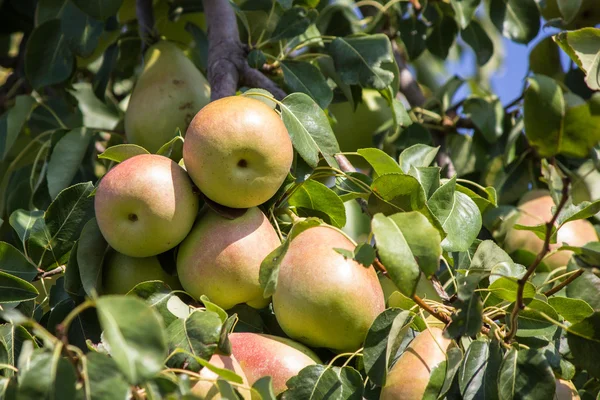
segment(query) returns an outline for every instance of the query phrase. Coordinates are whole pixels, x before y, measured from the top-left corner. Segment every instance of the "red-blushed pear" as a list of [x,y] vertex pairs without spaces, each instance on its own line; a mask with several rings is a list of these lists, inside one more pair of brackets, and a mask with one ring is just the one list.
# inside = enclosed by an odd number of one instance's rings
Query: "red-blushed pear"
[[210,210],[200,218],[187,237],[180,245],[177,257],[177,269],[179,278],[185,290],[197,299],[204,294],[213,302],[226,310],[238,304],[245,303],[256,308],[266,307],[270,299],[265,299],[259,283],[259,271],[262,260],[281,243],[276,232],[260,209],[251,207],[241,217],[231,220],[225,218]]
[[[221,394],[216,383],[217,379],[222,379],[218,374],[205,367],[199,372],[200,380],[196,383],[192,389],[192,393],[204,400],[217,400],[226,399]],[[235,388],[242,397],[243,400],[250,400],[252,397],[250,387],[248,380],[238,361],[233,355],[229,356],[214,354],[208,362],[217,368],[226,369],[232,371],[239,375],[243,380],[242,386],[235,385]]]
[[[529,226],[534,226],[549,222],[553,217],[552,209],[555,205],[548,191],[544,190],[535,190],[526,194],[521,200],[518,206],[519,215],[514,224]],[[527,257],[535,256],[542,250],[543,240],[530,231],[515,229],[511,227],[508,231],[504,241],[504,249],[515,257],[517,261],[526,264],[532,262]],[[592,224],[586,220],[576,220],[564,224],[559,230],[557,236],[557,244],[550,244],[550,250],[554,250],[560,247],[563,243],[573,246],[582,246],[590,242],[599,240]],[[571,257],[573,252],[564,250],[555,253],[543,260],[544,264],[552,270],[566,265]],[[519,250],[526,250],[528,253],[520,253]]]
[[149,154],[135,156],[122,162],[109,171],[101,180],[95,195],[95,212],[99,228],[109,245],[118,252],[133,257],[147,257],[159,254],[176,246],[186,237],[193,225],[199,206],[198,196],[194,193],[192,183],[183,169],[170,159],[162,156]]
[[210,90],[209,85],[205,78],[193,63],[175,43],[162,40],[150,47],[145,56],[145,65],[132,93],[125,116],[125,130],[128,141],[146,148],[150,152],[155,153],[164,144],[175,136],[177,127],[184,134],[189,124],[196,113],[210,101]]
[[417,335],[397,361],[387,375],[386,382],[381,392],[380,400],[413,400],[422,398],[430,378],[431,373],[434,367],[446,360],[446,352],[452,341],[444,337],[442,329],[436,328],[430,328]]
[[288,250],[281,262],[276,290],[273,299],[274,312],[279,323],[286,334],[292,338],[313,347],[324,347],[340,352],[352,352],[361,347],[368,331],[375,318],[385,309],[385,300],[376,272],[372,266],[366,267],[351,259],[347,259],[334,249],[355,250],[355,245],[345,235],[330,226],[317,226],[305,230],[292,240]]
[[155,256],[141,258],[128,256],[111,250],[105,257],[103,268],[103,275],[102,284],[105,294],[126,294],[138,284],[145,281],[160,280],[167,284],[172,289],[181,289],[181,285],[177,277],[168,274],[162,267],[157,257]]
[[556,389],[555,394],[553,400],[581,400],[577,390],[572,382],[562,379],[556,379]]
[[250,208],[263,203],[273,196],[286,178],[293,160],[293,147],[287,130],[278,113],[261,101],[244,96],[231,96],[214,101],[198,112],[192,121],[187,131],[183,149],[183,156],[186,168],[192,179],[205,196],[222,205],[234,208]]
[[290,339],[264,334],[250,333],[233,333],[229,335],[232,346],[232,352],[240,364],[251,386],[260,378],[266,376],[271,376],[275,395],[279,394],[287,389],[286,382],[292,377],[297,375],[304,367],[321,363],[320,359],[308,348]]

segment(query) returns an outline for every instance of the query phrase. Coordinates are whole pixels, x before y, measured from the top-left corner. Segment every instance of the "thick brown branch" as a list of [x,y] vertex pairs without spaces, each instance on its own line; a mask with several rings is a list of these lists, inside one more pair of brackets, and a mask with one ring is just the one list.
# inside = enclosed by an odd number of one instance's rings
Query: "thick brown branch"
[[560,291],[560,290],[568,285],[584,273],[585,269],[579,269],[562,282],[550,289],[543,293],[547,297],[551,296]]
[[155,28],[155,22],[153,10],[153,0],[136,0],[136,15],[138,22],[139,30],[139,34],[142,40],[143,45],[142,46],[144,51],[152,41],[156,38],[157,34]]
[[260,72],[249,67],[246,58],[246,51],[239,38],[239,33],[235,13],[228,0],[203,0],[205,17],[208,23],[208,39],[209,45],[208,52],[207,73],[211,88],[211,99],[215,100],[225,97],[234,95],[240,83],[250,87],[258,87],[269,91],[278,99],[285,97],[285,93],[272,81]]
[[523,295],[525,286],[530,277],[532,276],[539,265],[550,250],[550,242],[555,224],[560,213],[568,201],[569,187],[569,179],[564,177],[561,199],[550,221],[546,222],[546,231],[543,246],[533,262],[529,267],[523,277],[518,280],[517,298],[511,313],[510,324],[510,330],[505,337],[505,342],[510,342],[516,333],[518,328],[518,316],[521,310],[525,307]]

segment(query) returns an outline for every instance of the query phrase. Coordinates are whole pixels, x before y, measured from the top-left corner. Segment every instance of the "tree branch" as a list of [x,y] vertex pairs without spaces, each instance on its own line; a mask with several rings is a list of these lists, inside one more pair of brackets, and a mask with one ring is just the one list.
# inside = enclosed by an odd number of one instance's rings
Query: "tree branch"
[[560,283],[552,288],[543,293],[547,297],[551,296],[556,293],[560,291],[560,290],[568,285],[584,273],[585,270],[583,268],[576,271],[565,280]]
[[505,342],[509,343],[513,338],[517,331],[518,327],[518,316],[520,312],[525,306],[523,296],[525,285],[529,279],[533,274],[546,255],[550,250],[550,242],[552,235],[553,228],[560,213],[566,204],[568,200],[569,182],[569,178],[564,178],[561,199],[550,221],[546,222],[546,231],[543,246],[533,262],[529,267],[523,277],[518,280],[517,298],[511,314],[511,319],[510,330],[505,337]]
[[228,0],[203,0],[205,17],[208,23],[208,39],[209,45],[208,52],[207,73],[211,88],[211,99],[215,100],[225,97],[234,95],[240,83],[252,87],[258,87],[269,91],[278,99],[283,99],[286,95],[276,84],[261,73],[248,65],[246,58],[246,51],[239,38],[239,33],[235,13]]
[[136,0],[136,15],[138,22],[140,39],[142,39],[142,48],[144,52],[149,44],[157,38],[157,33],[155,29],[155,22],[153,10],[153,0]]

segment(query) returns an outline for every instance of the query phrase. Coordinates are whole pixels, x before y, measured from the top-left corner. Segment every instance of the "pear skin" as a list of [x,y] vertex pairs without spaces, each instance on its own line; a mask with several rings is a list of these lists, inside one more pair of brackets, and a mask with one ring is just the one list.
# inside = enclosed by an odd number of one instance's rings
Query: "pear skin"
[[289,339],[265,334],[250,333],[242,332],[228,335],[232,345],[232,352],[239,362],[251,385],[264,376],[271,376],[275,395],[287,390],[286,382],[292,377],[297,375],[304,367],[321,363],[318,357],[308,348]]
[[102,234],[110,246],[117,251],[132,257],[148,257],[162,253],[178,245],[187,235],[192,227],[199,208],[199,200],[193,189],[192,183],[183,169],[169,158],[157,155],[144,154],[127,159],[110,170],[99,183],[95,196],[95,212],[98,225]]
[[175,136],[177,127],[183,135],[196,113],[210,101],[210,88],[206,79],[196,67],[175,44],[167,41],[160,41],[148,49],[145,59],[146,63],[131,96],[125,116],[125,130],[128,142],[145,147],[149,152],[154,153],[164,144]]
[[[192,389],[192,393],[204,400],[219,400],[223,399],[216,383],[216,380],[220,378],[219,375],[205,367],[199,372],[200,380],[196,383]],[[239,363],[233,355],[229,356],[214,354],[209,361],[210,364],[222,369],[227,369],[234,372],[243,378],[243,387],[239,386],[235,387],[244,400],[251,400],[251,392],[249,388],[248,380],[243,371]]]
[[187,131],[183,151],[183,156],[187,170],[195,184],[205,196],[217,203],[232,208],[248,208],[260,205],[271,198],[277,191],[287,176],[293,160],[293,152],[292,143],[287,130],[280,116],[270,107],[258,100],[244,96],[231,96],[214,101],[202,109],[194,118]]
[[292,338],[313,347],[326,347],[338,352],[352,352],[361,347],[368,331],[375,318],[385,309],[385,300],[376,272],[372,266],[366,267],[338,253],[335,248],[354,250],[355,246],[348,238],[338,231],[328,226],[319,226],[305,230],[292,240],[289,248],[280,265],[277,288],[273,297],[273,307],[277,320],[286,334]]
[[577,390],[572,382],[562,379],[556,379],[556,391],[553,400],[581,400]]
[[266,217],[258,208],[251,208],[242,216],[233,220],[229,220],[209,210],[201,217],[185,240],[180,245],[177,260],[178,275],[185,290],[197,299],[204,294],[213,302],[226,310],[238,304],[245,303],[256,308],[266,307],[270,299],[265,299],[259,283],[259,272],[262,261],[268,254],[281,244],[278,236]]
[[451,340],[444,337],[441,329],[432,327],[418,334],[388,373],[385,384],[381,391],[380,400],[413,400],[422,398],[428,384],[432,370],[440,363],[446,360],[446,353],[447,349],[451,343]]

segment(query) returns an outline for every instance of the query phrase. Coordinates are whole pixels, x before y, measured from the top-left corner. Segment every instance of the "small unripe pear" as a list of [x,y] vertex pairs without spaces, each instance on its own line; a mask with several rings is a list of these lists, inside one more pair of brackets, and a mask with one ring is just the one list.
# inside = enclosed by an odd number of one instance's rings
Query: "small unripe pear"
[[197,299],[204,294],[213,302],[226,310],[238,304],[245,303],[256,308],[266,307],[270,300],[263,297],[263,291],[259,283],[260,266],[264,258],[281,244],[278,236],[266,217],[258,208],[250,208],[242,216],[233,220],[227,219],[209,210],[199,220],[179,248],[177,259],[178,276],[185,290]]
[[447,349],[451,343],[451,340],[444,337],[442,329],[436,328],[430,328],[420,333],[419,333],[406,349],[389,372],[387,376],[385,384],[381,391],[380,400],[408,400],[421,399],[426,389],[432,371],[437,365],[446,360],[446,353]]
[[251,385],[264,376],[271,376],[275,396],[287,389],[286,382],[292,377],[297,375],[304,367],[321,363],[318,357],[309,349],[303,345],[285,338],[270,335],[244,332],[245,333],[233,333],[229,335],[232,346],[232,352],[239,362]]
[[199,199],[193,191],[192,183],[183,169],[167,157],[145,154],[127,159],[110,170],[99,183],[95,196],[95,212],[99,229],[110,246],[119,252],[132,257],[148,257],[162,253],[176,246],[186,237],[193,225],[199,206]]
[[250,208],[264,203],[276,193],[288,174],[293,160],[292,144],[287,130],[280,116],[270,107],[258,100],[245,96],[231,96],[214,101],[198,112],[188,128],[183,149],[183,157],[188,173],[203,194],[213,201],[225,206],[235,208]]
[[355,246],[348,238],[334,228],[326,226],[318,226],[305,230],[292,240],[288,250],[281,263],[276,290],[273,296],[273,306],[277,320],[286,334],[292,338],[314,347],[325,347],[340,352],[354,351],[361,347],[368,331],[375,318],[385,309],[385,300],[376,272],[372,266],[366,267],[351,259],[347,259],[334,249],[354,250]]

